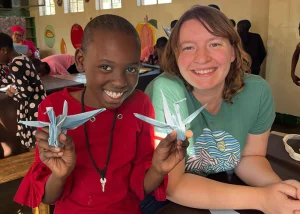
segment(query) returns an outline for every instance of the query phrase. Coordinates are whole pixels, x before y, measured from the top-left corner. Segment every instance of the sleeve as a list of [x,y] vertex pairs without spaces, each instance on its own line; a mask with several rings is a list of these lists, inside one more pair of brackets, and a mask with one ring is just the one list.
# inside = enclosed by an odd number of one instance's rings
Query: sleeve
[[274,121],[275,117],[274,101],[273,98],[270,86],[269,86],[265,80],[264,79],[262,83],[261,91],[258,108],[258,112],[256,120],[249,132],[251,134],[261,134],[267,131],[272,125]]
[[[14,198],[14,201],[22,205],[25,205],[33,208],[38,206],[41,202],[44,194],[44,187],[51,173],[50,169],[44,164],[40,161],[38,147],[36,147],[34,163],[33,164],[27,173],[22,181]],[[47,115],[42,113],[46,111],[46,110],[44,106],[44,101],[39,105],[38,112],[38,120],[41,121],[49,121]]]
[[[14,198],[14,201],[22,205],[25,205],[33,208],[38,207],[42,200],[44,193],[44,188],[47,181],[51,174],[51,170],[40,160],[38,147],[36,146],[34,163],[33,164],[23,179],[20,185]],[[53,105],[46,99],[39,105],[38,112],[38,120],[41,121],[49,122],[49,119],[46,113],[45,115],[47,105],[48,107]],[[72,177],[71,175],[67,178],[61,200],[69,195],[72,184]]]
[[[156,117],[154,118],[157,120],[161,122],[165,122],[164,109],[162,100],[162,96],[161,92],[163,92],[170,110],[171,114],[175,114],[174,103],[186,98],[186,89],[183,83],[179,82],[175,79],[173,81],[173,79],[158,77],[148,85],[145,91],[145,92],[149,97],[154,107]],[[182,102],[181,104],[180,102],[180,112],[181,118],[185,118],[189,116],[188,108],[186,102]],[[156,128],[155,131],[159,133],[159,132],[162,133],[163,131]],[[161,139],[160,136],[155,136],[156,139]]]
[[13,76],[14,76],[15,80],[15,85],[17,89],[17,93],[13,96],[14,101],[26,100],[31,97],[34,91],[34,85],[29,82],[29,78],[31,78],[37,75],[37,74],[33,67],[28,63],[24,60],[15,59],[10,66],[10,71]]
[[[142,128],[140,133],[137,137],[137,146],[136,155],[132,172],[130,176],[130,181],[129,186],[132,192],[136,194],[140,200],[143,200],[145,196],[144,189],[144,179],[146,172],[150,167],[152,163],[152,159],[154,150],[154,130],[153,126],[144,122],[138,121],[142,123]],[[154,190],[153,194],[158,201],[166,200],[167,175],[166,176],[160,186],[155,190]],[[143,115],[154,118],[154,110],[152,104],[148,98],[144,106],[144,110]]]

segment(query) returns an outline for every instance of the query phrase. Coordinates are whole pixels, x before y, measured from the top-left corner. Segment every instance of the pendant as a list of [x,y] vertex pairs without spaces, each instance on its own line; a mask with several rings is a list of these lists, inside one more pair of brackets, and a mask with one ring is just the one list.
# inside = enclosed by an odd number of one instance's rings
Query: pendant
[[101,177],[100,182],[102,186],[102,192],[106,191],[105,190],[105,188],[106,178],[102,178]]

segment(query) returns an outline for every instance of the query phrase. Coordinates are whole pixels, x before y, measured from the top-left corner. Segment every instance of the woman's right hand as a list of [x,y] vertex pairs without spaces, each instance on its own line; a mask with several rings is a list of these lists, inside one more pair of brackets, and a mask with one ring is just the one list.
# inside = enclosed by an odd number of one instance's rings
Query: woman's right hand
[[261,211],[267,214],[300,214],[300,201],[298,197],[299,197],[299,185],[298,187],[293,184],[297,182],[298,181],[294,181],[290,180],[289,181],[285,181],[267,186],[261,188],[262,192],[261,196],[263,197],[262,201],[261,202]]
[[52,175],[58,178],[63,179],[67,177],[73,170],[75,166],[76,162],[76,158],[75,149],[73,141],[70,137],[63,134],[58,135],[59,140],[64,146],[63,148],[59,147],[55,147],[49,146],[48,140],[49,134],[48,128],[44,128],[41,130],[37,130],[35,135],[38,142],[37,144],[38,146],[41,161],[52,171]]

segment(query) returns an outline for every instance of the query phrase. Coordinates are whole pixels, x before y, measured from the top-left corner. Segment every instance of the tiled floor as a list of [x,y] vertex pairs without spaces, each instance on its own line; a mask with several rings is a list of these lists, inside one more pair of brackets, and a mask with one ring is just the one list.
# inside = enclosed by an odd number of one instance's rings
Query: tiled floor
[[[24,207],[23,208],[19,205],[15,203],[12,201],[15,193],[21,181],[21,179],[19,179],[5,184],[1,184],[0,187],[0,214],[22,214],[20,213],[26,214],[30,214],[32,213],[30,208]],[[272,131],[274,131],[286,133],[291,133],[300,134],[300,125],[290,125],[274,124],[272,127]]]

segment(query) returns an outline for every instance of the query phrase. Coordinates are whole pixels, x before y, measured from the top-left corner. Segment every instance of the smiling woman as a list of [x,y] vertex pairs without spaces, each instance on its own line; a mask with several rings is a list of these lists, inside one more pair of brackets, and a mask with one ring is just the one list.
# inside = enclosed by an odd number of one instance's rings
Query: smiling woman
[[[300,185],[298,181],[287,181],[281,182],[280,178],[276,175],[265,157],[268,140],[269,131],[275,117],[273,97],[269,85],[260,77],[248,74],[250,70],[250,62],[249,57],[242,48],[241,40],[228,19],[223,13],[210,7],[196,6],[186,12],[180,19],[173,30],[164,53],[162,65],[165,72],[148,85],[146,92],[152,100],[156,114],[156,120],[163,122],[165,121],[160,90],[165,94],[169,107],[179,100],[186,98],[186,105],[182,104],[180,114],[183,119],[208,102],[206,109],[185,128],[192,130],[194,135],[189,140],[190,144],[185,160],[170,172],[167,193],[168,199],[176,203],[189,207],[205,209],[257,209],[267,213],[292,213],[300,207],[300,202],[289,198],[300,199],[296,195]],[[241,180],[253,187],[237,186],[213,181],[205,177],[211,174],[226,172],[232,173],[233,170]],[[156,136],[164,136],[161,130],[156,130]],[[282,207],[283,203],[290,206]],[[171,108],[171,114],[176,110]],[[152,200],[149,204],[155,204]]]

